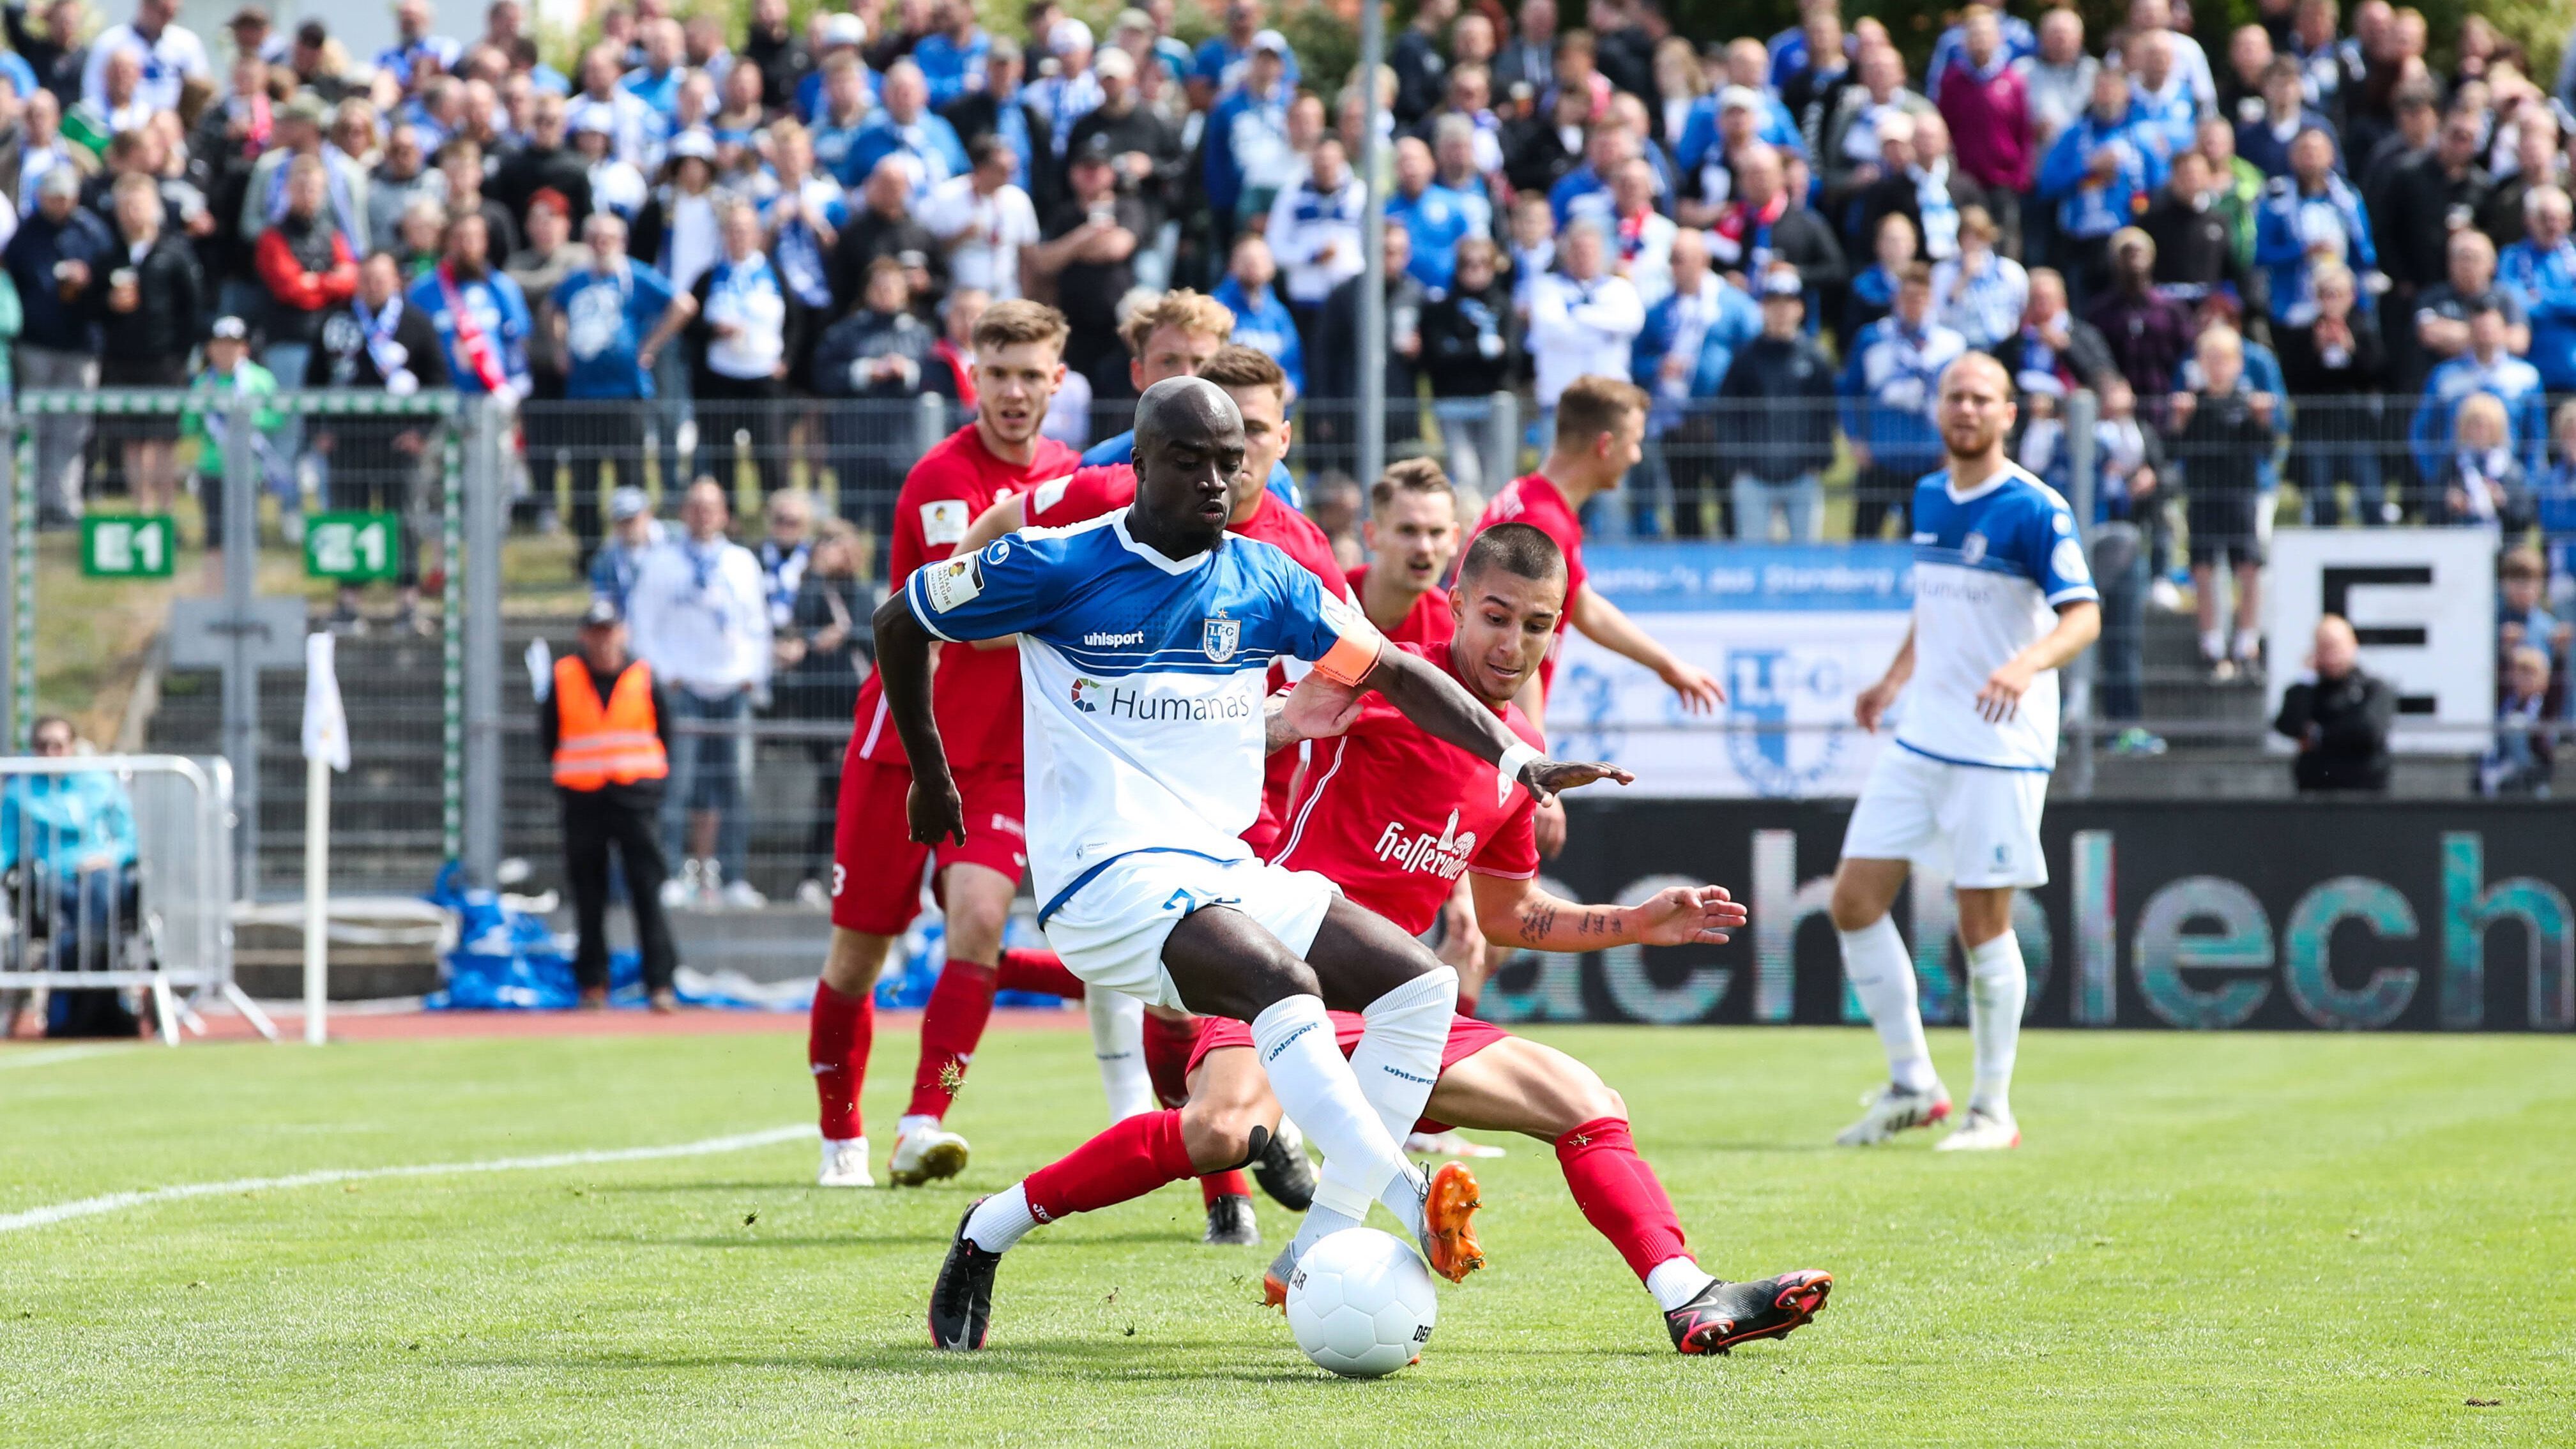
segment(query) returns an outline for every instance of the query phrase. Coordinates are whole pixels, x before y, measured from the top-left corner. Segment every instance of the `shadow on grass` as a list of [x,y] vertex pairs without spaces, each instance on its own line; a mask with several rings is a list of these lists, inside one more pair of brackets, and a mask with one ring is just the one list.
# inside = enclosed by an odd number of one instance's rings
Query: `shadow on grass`
[[1306,1363],[1288,1346],[1253,1363],[1239,1346],[1191,1339],[1146,1336],[1112,1341],[1055,1338],[1015,1342],[971,1353],[943,1352],[919,1341],[889,1342],[843,1351],[634,1356],[576,1354],[446,1360],[459,1368],[620,1371],[769,1370],[998,1376],[1033,1380],[1106,1377],[1124,1382],[1153,1381],[1188,1383],[1231,1381],[1260,1386],[1341,1382]]

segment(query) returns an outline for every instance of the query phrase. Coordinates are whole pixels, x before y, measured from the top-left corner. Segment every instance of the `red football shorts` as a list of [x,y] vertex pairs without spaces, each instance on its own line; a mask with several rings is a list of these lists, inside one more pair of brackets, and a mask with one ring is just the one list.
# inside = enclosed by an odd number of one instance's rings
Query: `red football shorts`
[[[1477,1019],[1454,1014],[1439,1064],[1443,1074],[1456,1064],[1510,1035],[1501,1028]],[[1208,1053],[1223,1048],[1252,1048],[1255,1044],[1248,1025],[1230,1018],[1200,1018],[1200,1030],[1187,1067],[1194,1073]],[[1356,1047],[1366,1026],[1359,1013],[1330,1012],[1340,1052],[1347,1058]],[[1450,1130],[1448,1126],[1424,1117],[1416,1129],[1430,1134]]]
[[835,927],[880,936],[900,936],[919,912],[925,868],[935,859],[939,870],[962,862],[983,866],[1018,882],[1026,868],[1022,771],[1016,765],[970,769],[957,776],[967,833],[965,844],[943,841],[934,848],[910,841],[906,801],[913,777],[907,765],[847,758],[840,784],[836,818],[831,917]]

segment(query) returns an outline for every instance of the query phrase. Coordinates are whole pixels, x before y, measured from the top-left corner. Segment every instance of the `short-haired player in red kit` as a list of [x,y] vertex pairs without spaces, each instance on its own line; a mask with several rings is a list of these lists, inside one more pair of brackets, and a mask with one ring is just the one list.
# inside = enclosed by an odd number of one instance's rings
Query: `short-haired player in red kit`
[[[954,998],[945,1017],[970,1020],[978,1036],[998,986],[1080,997],[1080,983],[1047,951],[1002,951],[1002,930],[1025,866],[1022,791],[1022,706],[1015,648],[946,647],[938,661],[933,703],[972,825],[963,845],[920,846],[910,840],[905,806],[912,776],[874,678],[862,685],[840,786],[832,890],[833,935],[810,1015],[809,1060],[821,1110],[822,1162],[818,1180],[825,1186],[873,1186],[858,1104],[873,1034],[872,991],[888,952],[918,913],[925,865],[944,910],[946,958],[932,999]],[[974,328],[976,416],[914,464],[896,502],[891,545],[892,578],[948,556],[974,518],[994,501],[1073,471],[1078,455],[1038,431],[1062,376],[1066,319],[1052,307],[1017,299],[992,305]],[[911,1107],[899,1131],[888,1175],[905,1186],[953,1175],[965,1165],[966,1143],[940,1126],[974,1042],[957,1051],[925,1029]]]
[[[1497,781],[1492,767],[1432,737],[1383,703],[1311,678],[1271,709],[1267,744],[1275,752],[1304,737],[1318,746],[1291,810],[1289,837],[1275,863],[1325,874],[1352,900],[1410,931],[1425,930],[1463,874],[1490,939],[1539,950],[1576,951],[1615,945],[1721,943],[1747,916],[1722,887],[1672,887],[1633,907],[1563,902],[1539,888],[1530,795]],[[1468,1017],[1454,1016],[1422,1128],[1447,1124],[1525,1133],[1552,1142],[1579,1210],[1623,1255],[1659,1305],[1677,1351],[1698,1355],[1792,1332],[1824,1307],[1832,1278],[1815,1269],[1738,1283],[1714,1278],[1688,1252],[1675,1208],[1634,1148],[1623,1100],[1577,1059]],[[941,1269],[942,1286],[972,1280],[988,1289],[999,1257],[1033,1226],[1130,1200],[1185,1176],[1258,1153],[1281,1116],[1243,1024],[1206,1019],[1189,1066],[1187,1098],[1180,1108],[1130,1118],[972,1210]],[[1445,647],[1404,646],[1439,664],[1527,741],[1537,734],[1510,701],[1549,646],[1568,583],[1562,552],[1537,528],[1512,523],[1488,529],[1469,550],[1451,599],[1456,635]],[[1332,1013],[1342,1050],[1351,1051],[1365,1024],[1357,1014]],[[1265,1292],[1277,1304],[1294,1265],[1284,1252],[1266,1276]],[[983,1344],[986,1322],[944,1341]]]
[[[1513,480],[1494,495],[1468,535],[1469,542],[1486,529],[1504,522],[1525,523],[1548,535],[1564,554],[1569,579],[1565,607],[1556,624],[1557,640],[1516,701],[1543,733],[1547,729],[1549,696],[1565,630],[1571,626],[1592,641],[1649,669],[1674,690],[1687,710],[1706,713],[1726,701],[1720,683],[1660,644],[1590,584],[1583,559],[1581,509],[1595,496],[1614,493],[1627,473],[1640,462],[1650,400],[1645,392],[1624,378],[1585,374],[1568,385],[1557,405],[1551,449],[1538,471]],[[1565,822],[1560,802],[1542,808],[1537,827],[1543,854],[1553,856],[1562,846]]]
[[[1240,345],[1225,344],[1199,365],[1196,375],[1225,389],[1241,412],[1246,438],[1246,465],[1233,481],[1229,532],[1276,545],[1339,594],[1349,594],[1329,540],[1315,524],[1267,490],[1266,481],[1291,444],[1284,373],[1270,356]],[[1131,463],[1088,466],[993,502],[967,530],[958,547],[969,552],[1021,527],[1058,527],[1079,523],[1130,505],[1137,482]],[[1143,1058],[1153,1093],[1168,1105],[1177,1105],[1185,1094],[1186,1063],[1196,1040],[1196,1020],[1177,1014],[1149,1013],[1123,999],[1098,1005],[1102,1015],[1124,1006],[1141,1016]],[[1217,1245],[1252,1245],[1261,1241],[1243,1172],[1231,1163],[1200,1178],[1207,1219],[1205,1241]],[[1312,1167],[1293,1136],[1274,1138],[1252,1167],[1263,1188],[1284,1204],[1301,1212],[1312,1198]],[[1242,837],[1257,855],[1267,856],[1279,840],[1297,755],[1289,751],[1270,760],[1259,819]],[[1273,687],[1285,685],[1285,675],[1273,665]],[[975,1043],[967,1037],[962,1048],[971,1053]]]

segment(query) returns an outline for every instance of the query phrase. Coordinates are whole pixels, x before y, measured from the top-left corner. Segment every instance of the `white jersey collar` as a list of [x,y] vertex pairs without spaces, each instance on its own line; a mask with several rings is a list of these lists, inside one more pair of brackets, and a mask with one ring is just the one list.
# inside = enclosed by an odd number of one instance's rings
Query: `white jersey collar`
[[[1182,560],[1174,560],[1157,549],[1134,539],[1126,528],[1127,509],[1121,509],[1112,516],[1111,526],[1123,546],[1130,552],[1145,559],[1167,574],[1177,576],[1204,566],[1217,550],[1213,547]],[[1222,539],[1217,546],[1222,547]]]
[[1944,489],[1951,501],[1962,504],[1974,501],[1991,493],[2012,479],[2019,471],[2008,461],[1983,483],[1971,491],[1961,492],[1945,470]]

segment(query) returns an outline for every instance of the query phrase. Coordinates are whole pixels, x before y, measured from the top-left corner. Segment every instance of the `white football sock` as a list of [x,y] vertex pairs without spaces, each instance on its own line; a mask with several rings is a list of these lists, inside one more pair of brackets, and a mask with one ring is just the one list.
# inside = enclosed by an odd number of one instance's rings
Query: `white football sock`
[[[1353,1226],[1366,1217],[1369,1205],[1407,1165],[1339,1051],[1335,1035],[1320,998],[1300,994],[1277,1001],[1250,1023],[1260,1061],[1276,1098],[1323,1154],[1310,1221],[1325,1214],[1349,1220],[1338,1225]],[[1300,1239],[1311,1236],[1301,1227]]]
[[2225,658],[2223,637],[2217,629],[2203,630],[2200,636],[2200,650],[2204,661],[2212,663],[2221,661]]
[[1390,1138],[1400,1144],[1414,1130],[1436,1082],[1458,996],[1456,970],[1444,965],[1393,989],[1367,1005],[1362,1012],[1365,1032],[1349,1057],[1352,1072]]
[[1655,1266],[1645,1277],[1644,1285],[1661,1310],[1668,1312],[1685,1305],[1717,1279],[1688,1257],[1673,1257]]
[[1891,1082],[1910,1091],[1926,1091],[1938,1087],[1938,1077],[1931,1063],[1917,1004],[1917,988],[1912,960],[1891,918],[1885,916],[1858,931],[1838,932],[1845,975],[1878,1033],[1887,1057]]
[[2236,632],[2233,644],[2234,658],[2251,662],[2259,657],[2262,637],[2259,631],[2249,628],[2240,628]]
[[2027,991],[2025,967],[2016,933],[2009,929],[1999,936],[1968,951],[1972,1035],[1975,1055],[1975,1083],[1969,1105],[2010,1120],[2009,1090]]
[[935,1130],[941,1126],[941,1117],[918,1114],[904,1114],[898,1118],[897,1129],[897,1138],[899,1142],[916,1131],[925,1127]]
[[1084,1002],[1096,1058],[1112,1123],[1155,1110],[1159,1107],[1143,1056],[1142,1037],[1145,1009],[1142,1001],[1123,992],[1093,987],[1085,991]]
[[1006,1191],[992,1195],[976,1206],[966,1223],[965,1236],[987,1252],[1007,1252],[1024,1235],[1037,1225],[1028,1205],[1024,1184],[1015,1184]]

